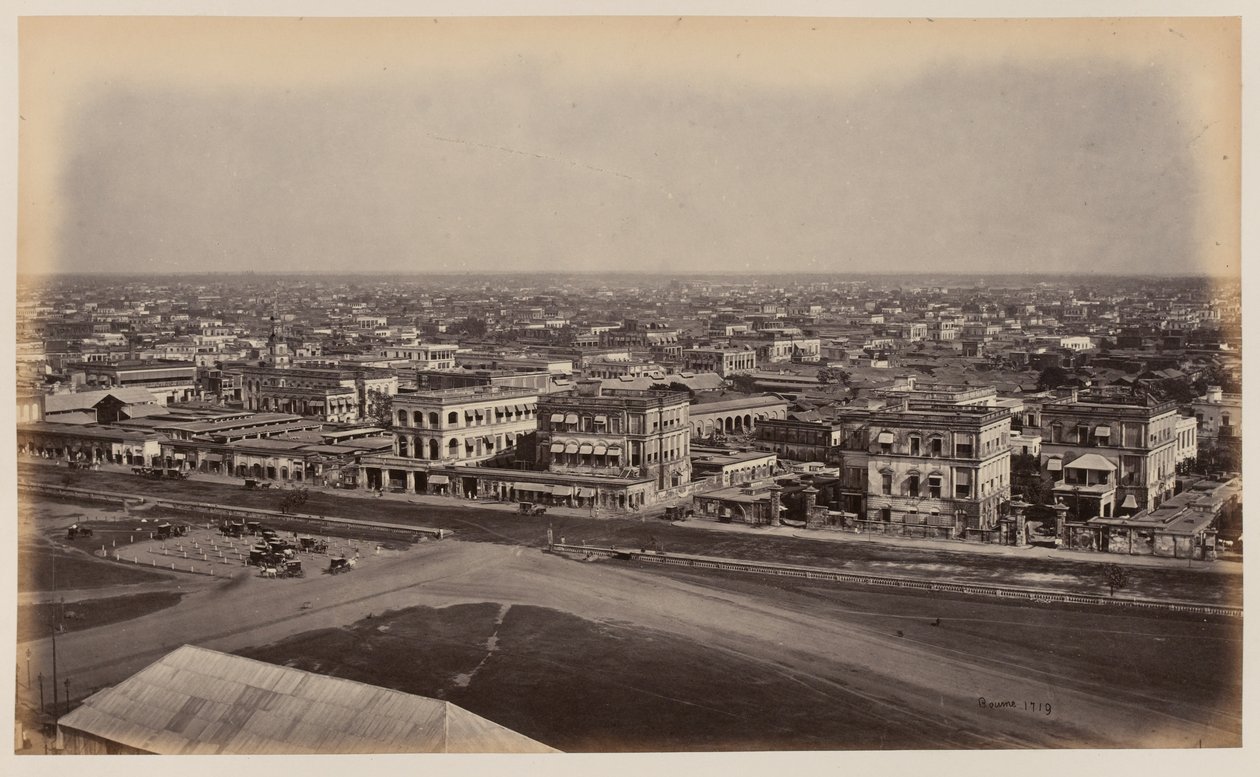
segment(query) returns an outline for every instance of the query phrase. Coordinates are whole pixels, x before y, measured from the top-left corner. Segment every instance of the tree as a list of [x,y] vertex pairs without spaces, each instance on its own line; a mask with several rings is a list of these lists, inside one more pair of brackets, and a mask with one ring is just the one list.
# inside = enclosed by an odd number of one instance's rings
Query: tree
[[1125,567],[1115,564],[1108,564],[1103,567],[1102,572],[1104,579],[1110,590],[1110,595],[1114,597],[1115,591],[1127,587],[1129,580],[1129,572]]
[[1010,462],[1010,476],[1012,492],[1020,495],[1024,501],[1036,505],[1053,504],[1053,478],[1041,468],[1039,457],[1029,454],[1012,454]]
[[453,326],[455,333],[466,335],[475,338],[482,338],[486,335],[488,327],[486,322],[483,318],[470,317],[463,319]]
[[392,398],[387,392],[376,389],[372,389],[367,392],[366,408],[368,417],[377,425],[387,428],[391,427],[393,423]]
[[1038,390],[1045,390],[1057,388],[1066,384],[1071,380],[1071,374],[1066,370],[1056,365],[1051,365],[1044,368],[1039,375],[1037,386]]
[[287,514],[294,512],[307,501],[309,495],[305,487],[299,487],[293,490],[285,492],[281,500],[281,509],[282,513]]

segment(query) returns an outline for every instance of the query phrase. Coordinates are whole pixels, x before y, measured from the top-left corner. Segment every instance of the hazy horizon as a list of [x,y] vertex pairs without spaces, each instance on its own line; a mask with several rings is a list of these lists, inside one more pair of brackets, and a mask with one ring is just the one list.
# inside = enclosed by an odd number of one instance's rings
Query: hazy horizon
[[1053,266],[1066,275],[1238,276],[1239,27],[1231,19],[968,21],[695,18],[356,20],[85,18],[21,19],[19,267],[23,273],[343,272],[500,274],[517,272],[701,274],[1040,273]]

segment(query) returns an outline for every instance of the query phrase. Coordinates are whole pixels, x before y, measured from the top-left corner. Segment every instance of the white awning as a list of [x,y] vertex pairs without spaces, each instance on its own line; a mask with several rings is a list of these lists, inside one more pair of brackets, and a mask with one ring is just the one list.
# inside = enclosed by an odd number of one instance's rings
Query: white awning
[[1062,471],[1062,459],[1055,457],[1050,457],[1047,462],[1047,469],[1050,471]]
[[553,423],[560,423],[564,421],[564,415],[559,413],[551,414],[550,421]]
[[955,470],[955,482],[959,485],[969,485],[971,481],[970,472],[969,470]]
[[576,495],[581,498],[586,498],[593,497],[597,494],[594,488],[578,487],[577,490]]
[[550,492],[550,487],[542,484],[519,482],[513,484],[516,491],[544,492]]
[[574,413],[570,413],[565,416],[564,422],[570,424],[574,424],[578,423],[578,415]]
[[594,446],[593,455],[605,455],[608,450],[608,446],[601,444],[597,444]]
[[550,447],[550,451],[553,453],[558,453],[563,451],[565,447],[564,443],[560,442],[553,442]]
[[893,443],[895,438],[892,432],[885,431],[879,434],[877,440],[878,444],[889,444]]
[[449,480],[448,476],[439,474],[429,475],[428,481],[430,484],[441,485],[448,484]]
[[556,485],[551,488],[551,493],[556,496],[563,497],[572,496],[574,492],[574,487],[565,485]]
[[609,446],[607,454],[612,457],[620,457],[622,454],[622,449],[618,446]]
[[607,423],[607,417],[603,415],[597,415],[593,418],[595,423]]
[[579,448],[579,444],[575,442],[570,442],[565,445],[565,453],[572,454],[578,452]]
[[594,446],[590,444],[582,444],[579,449],[579,454],[584,455],[588,455],[593,452]]
[[1109,426],[1100,426],[1095,429],[1095,436],[1102,438],[1109,438],[1111,434],[1111,430]]
[[1126,495],[1126,497],[1121,506],[1122,509],[1137,509],[1138,505],[1133,494]]

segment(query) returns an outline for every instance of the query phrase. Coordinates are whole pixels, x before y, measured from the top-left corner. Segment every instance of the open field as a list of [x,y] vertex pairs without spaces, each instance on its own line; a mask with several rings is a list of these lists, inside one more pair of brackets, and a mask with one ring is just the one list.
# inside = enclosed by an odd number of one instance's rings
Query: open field
[[63,624],[66,633],[99,627],[139,617],[176,605],[181,597],[180,592],[150,592],[119,596],[112,596],[68,603],[48,602],[19,606],[17,620],[17,639],[19,643],[46,636],[54,621]]
[[[611,608],[603,617],[491,602],[435,609],[421,606],[378,615],[341,628],[306,633],[243,653],[258,658],[451,701],[556,747],[571,751],[798,749],[895,749],[932,747],[1107,746],[1116,742],[1108,725],[1080,727],[1092,714],[1080,705],[1082,695],[1128,711],[1147,734],[1125,744],[1140,747],[1173,743],[1183,722],[1200,719],[1224,730],[1237,729],[1241,703],[1237,677],[1242,625],[1223,619],[1149,617],[853,589],[837,585],[669,571],[668,575],[697,592],[720,585],[723,597],[826,622],[835,639],[820,650],[810,631],[783,630],[735,644],[684,629],[654,628]],[[867,638],[882,643],[891,654],[909,651],[917,660],[898,673],[869,662],[860,652]],[[962,685],[922,698],[917,685],[935,670],[961,669]],[[951,729],[978,711],[981,699],[1014,702],[1015,706],[980,711],[980,720]],[[614,563],[596,564],[615,576]],[[1031,682],[1036,692],[1014,690]],[[747,628],[763,620],[750,614]]]
[[[602,546],[647,547],[654,541],[666,551],[839,568],[854,572],[1033,587],[1099,594],[1108,593],[1100,569],[1115,558],[1100,554],[1096,562],[1028,556],[990,555],[971,552],[947,542],[936,548],[906,547],[858,540],[834,542],[744,532],[736,533],[666,523],[655,519],[589,518],[555,514],[535,517],[461,501],[412,503],[393,499],[373,499],[313,490],[302,511],[306,513],[452,529],[460,540],[544,547],[548,527],[552,527],[555,537]],[[1174,563],[1157,567],[1131,566],[1128,595],[1237,605],[1242,599],[1241,576],[1221,573],[1200,562],[1192,568]],[[76,487],[275,509],[280,501],[277,493],[254,491],[215,481],[154,481],[114,472],[81,472]],[[22,476],[57,484],[62,473],[54,466],[23,463]]]
[[[233,651],[264,647],[269,660],[318,662],[320,670],[442,696],[557,747],[576,749],[686,749],[751,746],[794,748],[1121,746],[1223,746],[1239,742],[1236,658],[1242,624],[935,597],[758,578],[643,569],[631,564],[579,562],[528,549],[445,540],[377,559],[346,575],[273,581],[241,576],[228,582],[199,576],[177,605],[127,621],[63,635],[58,640],[59,666],[78,696],[119,681],[183,643]],[[978,707],[981,698],[1052,705],[1051,714]],[[48,665],[48,639],[31,642],[36,672]],[[421,608],[414,624],[381,619],[384,612]],[[1187,666],[1175,680],[1170,666]]]

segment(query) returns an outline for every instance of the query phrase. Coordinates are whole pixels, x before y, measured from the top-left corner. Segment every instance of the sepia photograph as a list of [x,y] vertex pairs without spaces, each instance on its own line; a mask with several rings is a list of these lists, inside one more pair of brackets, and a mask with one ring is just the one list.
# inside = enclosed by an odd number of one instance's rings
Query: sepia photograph
[[9,527],[15,765],[35,773],[118,768],[126,759],[51,761],[54,756],[512,755],[499,765],[566,764],[567,754],[825,754],[832,770],[861,753],[1040,751],[1238,752],[1244,746],[1243,339],[1243,20],[1236,14],[955,18],[763,13],[356,16],[323,8],[321,15],[22,13],[13,20],[13,357],[15,394]]

